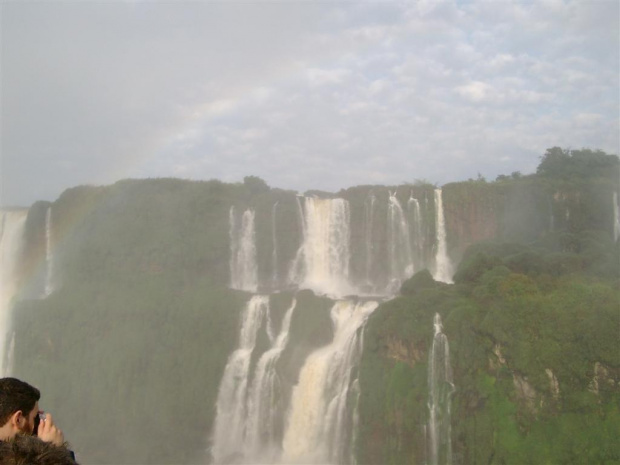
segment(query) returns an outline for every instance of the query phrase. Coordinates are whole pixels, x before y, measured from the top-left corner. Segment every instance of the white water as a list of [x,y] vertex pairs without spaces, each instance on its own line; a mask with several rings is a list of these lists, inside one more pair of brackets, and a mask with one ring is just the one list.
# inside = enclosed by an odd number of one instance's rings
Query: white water
[[12,302],[17,292],[17,265],[23,246],[23,234],[27,215],[27,211],[10,211],[0,212],[0,376],[7,376],[12,363],[10,344],[10,327]]
[[620,236],[620,211],[618,203],[618,193],[614,191],[613,196],[613,204],[614,212],[613,210],[614,226],[614,241],[617,241]]
[[412,219],[412,228],[413,234],[412,243],[413,252],[414,272],[419,271],[422,267],[424,252],[424,238],[422,226],[422,219],[419,202],[411,193],[408,203],[408,210],[410,211],[410,215]]
[[230,274],[231,278],[230,285],[232,288],[252,292],[256,292],[258,285],[258,272],[256,252],[255,213],[252,209],[247,209],[241,216],[240,222],[233,205],[230,209],[229,214],[230,258]]
[[401,282],[410,277],[413,273],[413,261],[408,222],[395,193],[390,193],[388,203],[388,254],[390,274],[390,288],[395,291],[399,288]]
[[436,233],[436,248],[434,280],[448,283],[452,283],[453,267],[451,262],[447,254],[445,220],[443,208],[442,191],[441,189],[435,189],[434,197],[435,201]]
[[266,318],[269,310],[269,296],[253,296],[247,304],[242,316],[238,347],[229,357],[220,386],[216,406],[216,418],[214,428],[212,455],[216,463],[223,463],[230,457],[239,453],[245,438],[247,413],[247,407],[246,400],[250,378],[251,359],[257,339],[258,332]]
[[451,428],[451,397],[454,391],[454,386],[450,359],[448,339],[442,331],[442,324],[440,315],[436,313],[434,317],[434,335],[431,350],[429,354],[428,377],[429,401],[428,399],[429,417],[428,429],[429,435],[429,465],[452,464]]
[[295,298],[284,316],[279,334],[273,339],[271,348],[262,355],[257,364],[252,385],[249,392],[248,403],[247,429],[244,444],[245,457],[250,458],[254,461],[271,462],[277,458],[280,452],[280,447],[277,441],[278,426],[282,424],[284,409],[279,377],[275,366],[288,342],[290,325],[293,313],[296,306]]
[[46,244],[46,270],[45,285],[44,296],[46,297],[50,295],[53,291],[53,274],[53,265],[52,242],[51,234],[52,228],[52,209],[50,205],[46,212],[45,234]]
[[276,220],[278,201],[276,201],[272,208],[272,272],[272,285],[274,288],[277,287],[279,281],[278,266],[278,246],[277,241]]
[[348,202],[343,199],[322,199],[309,197],[304,199],[304,207],[302,217],[303,233],[303,242],[292,265],[289,275],[290,281],[302,288],[311,289],[319,293],[337,296],[345,295],[352,292],[349,282],[350,242],[350,215]]
[[365,203],[365,241],[366,263],[366,283],[370,285],[372,282],[372,271],[373,249],[373,230],[374,208],[376,199],[374,195],[370,194]]
[[376,302],[356,303],[349,301],[339,301],[332,307],[331,314],[334,330],[334,338],[331,344],[312,353],[307,359],[301,371],[298,384],[294,387],[283,444],[282,463],[328,464],[354,463],[351,450],[355,407],[357,399],[356,392],[350,392],[356,387],[355,371],[361,355],[362,343],[361,330],[368,317],[377,306]]

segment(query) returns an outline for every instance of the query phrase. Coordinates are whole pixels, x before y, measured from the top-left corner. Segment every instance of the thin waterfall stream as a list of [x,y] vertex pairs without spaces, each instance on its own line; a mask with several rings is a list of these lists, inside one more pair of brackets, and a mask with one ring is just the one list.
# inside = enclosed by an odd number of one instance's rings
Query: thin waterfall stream
[[434,317],[434,333],[432,345],[429,355],[428,374],[428,389],[429,393],[428,406],[429,411],[428,430],[429,465],[452,465],[451,416],[451,398],[454,391],[454,386],[448,340],[444,332],[440,315],[436,313]]

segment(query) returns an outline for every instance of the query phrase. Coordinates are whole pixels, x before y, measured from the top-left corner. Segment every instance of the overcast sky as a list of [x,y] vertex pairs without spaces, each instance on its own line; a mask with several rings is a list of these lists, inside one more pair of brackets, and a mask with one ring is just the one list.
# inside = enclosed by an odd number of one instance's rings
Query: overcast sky
[[619,1],[469,2],[403,1],[343,2],[280,1],[208,2],[23,2],[1,1],[1,205],[28,205],[39,199],[55,200],[65,188],[81,184],[108,184],[124,178],[171,177],[241,181],[245,175],[258,175],[272,186],[297,190],[318,189],[334,191],[357,184],[394,184],[424,179],[440,184],[482,175],[492,181],[498,174],[533,173],[546,147],[599,148],[611,153],[619,153]]

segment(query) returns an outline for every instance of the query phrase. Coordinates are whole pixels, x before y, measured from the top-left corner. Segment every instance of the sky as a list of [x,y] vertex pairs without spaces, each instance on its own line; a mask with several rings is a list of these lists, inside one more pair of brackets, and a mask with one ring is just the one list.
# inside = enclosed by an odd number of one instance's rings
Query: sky
[[316,189],[334,192],[358,184],[398,184],[423,180],[441,185],[482,175],[489,180],[516,171],[532,173],[548,147],[601,149],[609,153],[620,154],[620,2],[551,0],[531,2],[479,1],[232,1],[0,1],[0,206],[27,206],[38,200],[54,200],[67,188],[81,184],[102,185],[126,178],[172,177],[239,182],[247,175],[261,176],[270,186],[301,191]]

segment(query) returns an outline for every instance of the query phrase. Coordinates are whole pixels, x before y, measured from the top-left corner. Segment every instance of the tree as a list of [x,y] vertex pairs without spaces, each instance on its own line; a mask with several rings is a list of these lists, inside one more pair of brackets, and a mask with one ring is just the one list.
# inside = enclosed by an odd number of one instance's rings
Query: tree
[[548,148],[545,154],[541,158],[541,162],[537,169],[537,174],[549,178],[576,179],[581,179],[603,177],[609,177],[617,181],[619,174],[620,161],[617,155],[610,155],[601,150],[582,149],[578,150],[562,149],[558,147]]

